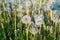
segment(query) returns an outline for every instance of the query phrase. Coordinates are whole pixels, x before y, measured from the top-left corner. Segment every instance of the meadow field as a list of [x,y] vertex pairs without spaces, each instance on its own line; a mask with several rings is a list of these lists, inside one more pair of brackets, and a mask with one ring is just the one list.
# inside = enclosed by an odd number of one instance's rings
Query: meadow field
[[59,5],[58,1],[52,0],[0,0],[0,40],[60,40],[60,3]]

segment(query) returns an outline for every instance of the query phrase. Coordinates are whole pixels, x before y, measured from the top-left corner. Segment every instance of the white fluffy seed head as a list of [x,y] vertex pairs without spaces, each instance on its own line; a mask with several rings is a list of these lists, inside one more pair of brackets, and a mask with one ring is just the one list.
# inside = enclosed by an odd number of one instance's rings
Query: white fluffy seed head
[[31,21],[31,17],[27,15],[26,15],[22,17],[22,22],[26,24],[29,24]]
[[35,15],[34,19],[35,17],[35,23],[38,25],[40,25],[44,23],[43,18],[44,20],[44,16],[41,14],[39,15]]
[[31,24],[29,26],[29,32],[32,34],[37,34],[38,30],[37,28],[33,22],[31,22]]
[[58,18],[54,17],[52,19],[53,22],[58,22]]
[[44,23],[45,22],[41,19],[36,19],[35,22],[36,24],[40,26],[40,25]]
[[60,15],[60,11],[58,10],[54,10],[54,15]]

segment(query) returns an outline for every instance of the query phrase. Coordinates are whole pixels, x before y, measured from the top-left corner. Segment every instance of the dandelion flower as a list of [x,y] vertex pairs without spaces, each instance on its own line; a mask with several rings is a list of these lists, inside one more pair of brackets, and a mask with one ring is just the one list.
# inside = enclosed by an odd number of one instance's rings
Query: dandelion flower
[[40,15],[36,15],[35,19],[35,23],[38,25],[40,25],[44,23],[43,18],[44,20],[44,17],[41,13]]
[[8,12],[11,12],[11,9],[10,8],[6,8],[7,13]]
[[58,10],[54,10],[54,15],[60,15],[60,11]]
[[52,20],[54,22],[58,22],[58,19],[55,17],[53,17]]
[[44,11],[45,10],[46,11],[51,10],[50,5],[52,5],[48,3],[44,3],[42,7]]
[[40,25],[44,23],[44,22],[40,17],[39,19],[35,19],[35,23],[38,25]]
[[38,30],[34,23],[32,22],[29,27],[29,32],[32,34],[37,34]]
[[40,18],[44,19],[44,18],[43,14],[37,15],[36,13],[34,16],[35,19],[39,19]]
[[44,18],[43,14],[40,14],[39,17],[43,19],[44,19]]
[[56,2],[52,2],[50,6],[50,7],[52,10],[56,10],[57,9],[57,5]]
[[23,23],[28,24],[31,22],[31,17],[27,15],[25,15],[24,17],[23,15],[22,21]]
[[54,10],[54,15],[52,19],[53,22],[59,22],[60,16],[60,12],[58,10]]

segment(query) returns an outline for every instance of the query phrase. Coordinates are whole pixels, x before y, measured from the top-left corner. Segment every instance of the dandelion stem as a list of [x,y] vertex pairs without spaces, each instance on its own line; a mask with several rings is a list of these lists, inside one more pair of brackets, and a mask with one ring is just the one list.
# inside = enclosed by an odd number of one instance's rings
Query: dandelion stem
[[35,33],[34,35],[34,40],[35,40]]
[[54,40],[56,40],[56,31],[57,23],[55,23],[55,31],[54,36]]
[[25,30],[26,34],[26,40],[28,40],[28,25],[26,23],[26,32]]
[[16,12],[14,8],[12,13],[14,13],[14,28],[15,30],[14,29],[15,35],[15,40],[17,40],[16,29]]

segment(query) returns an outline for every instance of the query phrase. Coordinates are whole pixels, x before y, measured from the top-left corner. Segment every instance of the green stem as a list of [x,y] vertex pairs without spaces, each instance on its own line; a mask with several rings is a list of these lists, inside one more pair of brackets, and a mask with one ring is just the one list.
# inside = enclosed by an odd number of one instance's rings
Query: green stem
[[44,35],[44,40],[46,40],[46,37]]
[[26,40],[28,40],[28,25],[26,23],[26,32],[25,30],[26,34]]
[[[23,35],[22,32],[23,34],[22,30],[23,32],[22,27],[23,29],[22,25],[22,21],[20,20],[20,27],[18,28],[20,28],[22,33],[20,34],[19,39],[23,40]],[[21,20],[22,17],[20,17]],[[22,34],[22,35],[21,36],[21,34]]]
[[56,40],[56,31],[57,23],[55,23],[55,29],[54,36],[54,40]]
[[[16,12],[15,14],[15,31],[16,29]],[[15,39],[17,35],[16,34],[16,30],[15,33]]]
[[41,29],[41,24],[40,26],[40,34],[41,40],[42,40]]
[[17,40],[17,37],[16,30],[17,32],[16,27],[16,12],[14,8],[12,12],[14,17],[13,16],[14,22],[14,26],[13,24],[14,28],[15,38],[15,40]]
[[4,37],[4,40],[6,40],[6,36],[4,30],[4,26],[1,22],[1,24],[3,31],[4,35],[3,33]]
[[35,40],[35,33],[34,35],[34,39],[32,40]]

